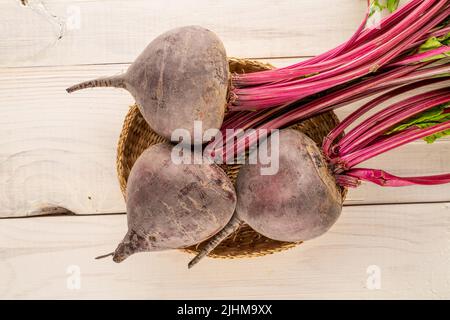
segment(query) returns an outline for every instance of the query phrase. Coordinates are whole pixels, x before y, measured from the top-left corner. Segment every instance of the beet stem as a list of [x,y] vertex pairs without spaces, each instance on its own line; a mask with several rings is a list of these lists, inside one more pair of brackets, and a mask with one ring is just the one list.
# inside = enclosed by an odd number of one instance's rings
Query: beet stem
[[364,161],[366,161],[378,155],[411,142],[434,134],[440,132],[445,131],[450,129],[450,121],[449,121],[424,129],[406,130],[384,141],[379,142],[370,146],[347,155],[346,155],[339,159],[344,163],[346,168],[352,168],[356,165]]
[[[415,185],[436,185],[450,183],[450,174],[445,174],[429,176],[405,177],[401,177],[393,175],[385,171],[376,169],[356,168],[345,172],[346,179],[350,177],[355,179],[368,181],[374,183],[383,187],[399,187]],[[345,184],[345,180],[341,180],[344,182]]]
[[362,31],[360,27],[365,25],[365,19],[357,31],[350,40],[325,54],[309,60],[314,62],[301,63],[287,67],[273,70],[237,75],[233,80],[236,87],[233,92],[238,96],[229,109],[235,111],[250,111],[278,107],[285,104],[289,104],[334,87],[376,72],[383,67],[383,71],[388,67],[401,65],[412,64],[424,58],[444,50],[443,48],[411,57],[404,57],[438,31],[447,27],[441,24],[450,13],[449,1],[421,0],[409,4],[394,14],[396,18],[389,19],[389,23],[382,24],[380,30],[368,29]]
[[[328,157],[332,157],[332,145],[335,140],[353,123],[363,115],[365,114],[382,103],[399,95],[419,88],[425,86],[447,80],[446,78],[436,78],[434,79],[428,79],[416,82],[397,88],[382,95],[364,105],[345,118],[336,128],[332,130],[324,140],[323,147],[323,151]],[[342,138],[339,142],[340,145],[342,143],[343,139]]]
[[[318,114],[324,112],[338,108],[383,91],[403,85],[409,85],[420,84],[424,81],[437,82],[446,81],[450,75],[450,65],[447,63],[443,65],[424,68],[420,68],[429,64],[429,62],[416,65],[399,67],[390,71],[381,74],[346,88],[341,89],[305,104],[297,103],[293,104],[294,108],[270,120],[262,116],[259,119],[260,126],[256,126],[256,130],[238,139],[235,145],[244,146],[241,142],[246,139],[245,149],[255,144],[258,140],[258,135],[259,129],[263,129],[268,130],[282,128],[288,125]],[[216,155],[220,152],[229,153],[228,150],[224,150],[225,145],[219,146],[215,145],[215,151]],[[239,155],[245,150],[238,148],[235,154]],[[238,127],[243,125],[240,123]]]
[[413,116],[421,113],[435,106],[450,102],[450,95],[447,88],[442,88],[437,90],[414,96],[386,108],[366,120],[352,130],[337,144],[339,148],[341,156],[346,155],[359,150],[365,147],[365,142],[376,136],[378,136],[388,129],[396,124]]

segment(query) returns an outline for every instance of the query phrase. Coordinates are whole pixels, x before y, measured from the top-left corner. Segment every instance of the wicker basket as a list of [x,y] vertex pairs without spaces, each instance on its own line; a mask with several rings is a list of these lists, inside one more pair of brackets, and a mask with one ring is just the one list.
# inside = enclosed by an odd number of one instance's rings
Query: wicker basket
[[[117,158],[117,171],[121,189],[124,196],[128,177],[131,169],[134,163],[143,151],[151,145],[167,141],[166,139],[156,134],[147,124],[140,113],[137,106],[132,105],[126,117],[119,140]],[[244,224],[238,230],[219,245],[209,256],[219,258],[235,258],[261,256],[285,250],[294,247],[300,243],[294,243],[275,241],[267,238],[252,230],[249,226]],[[329,112],[294,125],[293,128],[302,131],[319,144],[327,133],[338,124],[338,120],[334,113]],[[234,73],[246,73],[269,69],[274,67],[256,61],[233,58],[229,60],[230,67],[230,71]],[[234,184],[239,170],[239,165],[223,165],[223,168]],[[182,250],[192,253],[196,253],[202,246],[205,242],[196,246],[187,248]],[[345,190],[342,190],[343,197],[345,197]]]

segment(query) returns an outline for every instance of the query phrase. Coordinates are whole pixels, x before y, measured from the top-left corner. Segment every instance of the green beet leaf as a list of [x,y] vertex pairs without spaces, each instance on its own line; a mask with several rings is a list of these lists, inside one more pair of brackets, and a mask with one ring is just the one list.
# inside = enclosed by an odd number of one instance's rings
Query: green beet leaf
[[[450,103],[449,103],[433,108],[411,118],[407,120],[396,126],[387,132],[386,135],[397,133],[403,131],[412,127],[416,127],[421,129],[425,129],[438,124],[450,121]],[[446,130],[424,138],[427,143],[432,143],[441,138],[446,136],[450,136],[450,130]]]
[[[440,48],[444,45],[449,45],[450,43],[450,33],[440,37],[431,37],[425,42],[420,46],[418,52],[421,53]],[[450,56],[450,51],[431,57],[422,60],[423,62],[428,61],[444,58]]]
[[374,13],[383,11],[386,7],[385,5],[379,2],[379,0],[373,0],[370,5],[370,12],[369,16],[371,17]]
[[392,13],[393,12],[398,8],[400,1],[401,0],[387,0],[387,2],[386,6],[388,10]]

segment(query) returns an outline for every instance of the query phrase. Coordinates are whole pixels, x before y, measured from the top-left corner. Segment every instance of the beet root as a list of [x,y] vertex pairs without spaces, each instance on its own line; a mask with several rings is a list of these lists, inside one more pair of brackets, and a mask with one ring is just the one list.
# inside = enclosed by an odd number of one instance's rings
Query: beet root
[[[342,196],[328,165],[314,141],[299,131],[290,129],[280,131],[279,154],[279,171],[274,175],[260,175],[261,164],[246,165],[240,170],[236,185],[238,200],[236,211],[240,218],[261,234],[274,240],[293,242],[309,240],[323,234],[337,221],[342,209]],[[268,149],[274,147],[269,144]]]
[[[240,170],[236,183],[238,199],[235,213],[225,228],[215,236],[209,242],[188,265],[189,269],[209,253],[223,240],[238,228],[240,224],[245,222],[256,231],[271,239],[280,241],[295,242],[309,240],[319,236],[329,230],[339,217],[342,210],[342,196],[328,165],[317,145],[308,137],[299,131],[291,129],[286,129],[279,132],[279,171],[273,175],[261,175],[262,164],[244,164]],[[277,147],[266,140],[259,146],[272,152],[272,148]]]
[[196,244],[212,236],[225,226],[233,214],[236,204],[236,196],[233,184],[221,168],[214,164],[175,164],[171,158],[172,147],[167,144],[158,144],[149,148],[138,158],[131,171],[127,185],[127,209],[128,231],[123,240],[114,252],[113,261],[120,262],[137,252],[182,248]]
[[154,131],[169,140],[174,130],[179,129],[185,129],[194,138],[194,121],[201,121],[202,129],[199,133],[203,135],[207,129],[219,129],[223,121],[227,100],[227,93],[230,73],[225,49],[221,41],[213,32],[198,26],[188,26],[171,30],[159,36],[150,43],[124,74],[105,78],[101,78],[80,83],[67,89],[69,93],[78,90],[93,87],[115,87],[127,89],[134,97],[144,118]]

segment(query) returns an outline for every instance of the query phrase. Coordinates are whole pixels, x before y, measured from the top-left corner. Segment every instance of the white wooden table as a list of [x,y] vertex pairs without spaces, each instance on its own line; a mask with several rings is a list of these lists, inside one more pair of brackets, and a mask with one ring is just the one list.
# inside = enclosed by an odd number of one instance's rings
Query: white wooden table
[[[258,58],[280,66],[317,54],[342,42],[356,29],[365,11],[366,0],[315,0],[216,0],[154,0],[76,0],[2,0],[0,8],[0,298],[368,298],[450,298],[450,185],[433,187],[383,188],[366,184],[350,193],[342,217],[328,234],[286,252],[256,259],[226,260],[208,259],[192,270],[187,271],[186,264],[190,257],[177,251],[135,255],[120,265],[107,260],[95,261],[94,256],[111,251],[127,230],[125,211],[115,172],[115,150],[123,119],[132,100],[131,95],[117,89],[88,90],[69,96],[64,89],[71,84],[93,77],[124,71],[150,40],[162,32],[175,26],[199,24],[215,31],[223,40],[230,56]],[[432,146],[418,141],[367,163],[403,175],[450,173],[450,140],[443,139]],[[353,105],[337,111],[341,118],[354,109]]]

